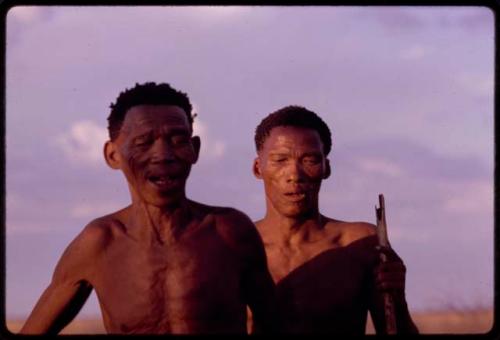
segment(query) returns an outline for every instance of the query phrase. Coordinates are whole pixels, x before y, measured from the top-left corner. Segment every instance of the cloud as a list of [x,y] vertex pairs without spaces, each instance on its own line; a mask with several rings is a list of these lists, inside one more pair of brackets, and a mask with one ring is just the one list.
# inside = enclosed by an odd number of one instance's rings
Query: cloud
[[377,158],[365,158],[361,159],[358,159],[358,164],[363,171],[370,172],[387,176],[392,177],[399,177],[403,174],[403,170],[400,166],[393,162],[388,160]]
[[494,22],[494,14],[489,8],[483,7],[450,7],[446,8],[426,7],[419,8],[403,7],[399,7],[385,8],[374,11],[378,20],[385,26],[392,29],[411,29],[427,27],[428,28],[443,28],[452,29],[459,27],[469,30],[473,30],[483,27],[492,29]]
[[409,60],[417,60],[421,59],[429,54],[429,50],[424,47],[420,45],[414,45],[410,47],[402,51],[401,51],[400,55],[402,59]]
[[[365,169],[373,168],[380,170],[384,167],[381,163],[386,162],[393,165],[387,167],[394,169],[392,171],[397,173],[396,167],[398,168],[411,178],[432,179],[449,182],[453,180],[484,179],[492,180],[493,174],[492,169],[477,155],[454,155],[438,153],[434,150],[416,141],[399,137],[385,137],[375,139],[353,142],[341,149],[337,149],[335,154],[339,163],[352,162],[356,162],[358,166],[364,164]],[[386,173],[390,171],[386,169]]]
[[64,153],[67,158],[72,162],[80,164],[93,165],[102,164],[103,154],[103,146],[107,138],[107,131],[106,129],[91,121],[87,120],[83,120],[74,123],[68,132],[61,134],[55,138],[55,143]]
[[461,73],[457,75],[457,81],[464,90],[473,95],[480,96],[488,96],[492,97],[494,92],[494,78],[493,74],[481,74],[465,73]]
[[[87,120],[83,120],[74,123],[71,127],[69,131],[59,135],[55,138],[55,142],[58,148],[63,151],[68,160],[74,163],[89,165],[101,165],[103,159],[102,148],[108,136],[106,129],[91,121]],[[223,156],[227,147],[221,140],[216,140],[211,136],[207,125],[198,118],[195,118],[193,125],[193,131],[194,135],[199,135],[202,141],[200,155],[200,159],[217,159]]]
[[77,203],[71,208],[70,213],[71,217],[76,218],[95,218],[99,216],[105,215],[118,210],[124,206],[121,202],[107,201],[93,201],[91,202],[81,202]]
[[450,196],[444,203],[443,207],[446,212],[461,214],[487,214],[493,212],[493,184],[489,181],[470,181],[455,186],[456,189],[451,198]]
[[7,236],[22,234],[29,234],[44,233],[53,232],[60,229],[49,224],[44,221],[40,222],[32,221],[13,221],[15,222],[8,223],[8,225],[5,229]]
[[494,21],[494,14],[492,10],[488,8],[484,7],[476,7],[478,8],[473,8],[467,13],[461,16],[458,20],[458,24],[463,27],[470,30],[475,30],[479,28],[484,28],[493,29]]
[[393,7],[382,10],[374,11],[375,14],[380,23],[391,30],[395,28],[398,29],[406,29],[404,28],[412,29],[419,28],[427,23],[422,18],[422,17],[417,14],[419,12],[414,9],[410,9],[401,7]]
[[193,134],[200,136],[201,142],[200,159],[217,159],[221,158],[224,154],[226,149],[226,145],[222,141],[213,139],[208,130],[208,126],[197,117],[193,123]]

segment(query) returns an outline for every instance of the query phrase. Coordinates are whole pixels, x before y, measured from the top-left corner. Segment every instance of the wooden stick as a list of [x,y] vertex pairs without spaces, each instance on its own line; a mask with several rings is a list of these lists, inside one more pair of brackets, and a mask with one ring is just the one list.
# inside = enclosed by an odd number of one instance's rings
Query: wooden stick
[[[377,233],[379,245],[385,247],[390,247],[388,240],[387,231],[387,227],[385,213],[385,203],[383,194],[379,194],[379,203],[380,207],[378,209],[375,205],[376,214],[377,228]],[[395,316],[394,303],[392,296],[386,291],[383,295],[384,309],[386,332],[388,334],[396,334],[397,332]],[[387,262],[387,256],[383,252],[380,256],[382,262]]]

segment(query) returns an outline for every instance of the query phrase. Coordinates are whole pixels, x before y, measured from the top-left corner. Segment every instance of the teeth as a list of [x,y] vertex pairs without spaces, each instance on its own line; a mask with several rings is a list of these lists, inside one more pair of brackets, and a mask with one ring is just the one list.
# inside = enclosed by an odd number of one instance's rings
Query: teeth
[[160,177],[151,177],[150,179],[152,182],[162,184],[167,182],[171,180],[171,177],[167,176],[162,176]]

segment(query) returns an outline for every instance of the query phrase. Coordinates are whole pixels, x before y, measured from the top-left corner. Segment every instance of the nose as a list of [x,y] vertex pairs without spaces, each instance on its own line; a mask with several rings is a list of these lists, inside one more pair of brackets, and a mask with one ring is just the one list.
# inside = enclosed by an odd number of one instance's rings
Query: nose
[[287,169],[286,178],[288,183],[300,183],[304,182],[305,178],[305,174],[303,170],[302,165],[297,161],[291,161],[293,162],[289,162]]
[[168,141],[162,138],[155,139],[155,141],[151,149],[152,156],[151,157],[151,162],[154,163],[171,162],[175,160],[175,156],[172,147]]

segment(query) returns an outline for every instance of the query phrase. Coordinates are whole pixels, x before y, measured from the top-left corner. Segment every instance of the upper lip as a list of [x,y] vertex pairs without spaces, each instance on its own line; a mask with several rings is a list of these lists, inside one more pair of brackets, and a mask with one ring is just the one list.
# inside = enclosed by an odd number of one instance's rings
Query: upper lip
[[285,195],[302,194],[306,194],[307,190],[300,188],[295,188],[297,189],[292,189],[284,192]]
[[165,177],[174,179],[180,177],[180,174],[177,172],[170,171],[166,171],[162,169],[163,170],[151,170],[146,172],[146,177],[147,179]]

